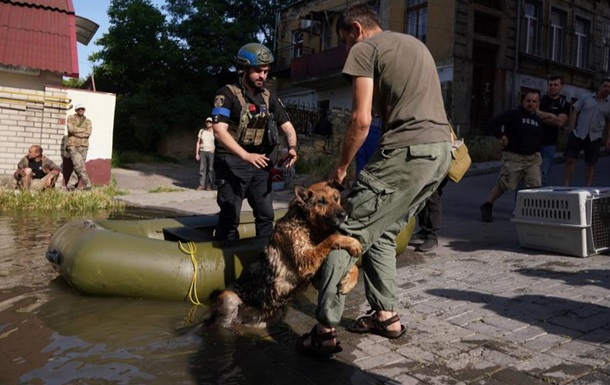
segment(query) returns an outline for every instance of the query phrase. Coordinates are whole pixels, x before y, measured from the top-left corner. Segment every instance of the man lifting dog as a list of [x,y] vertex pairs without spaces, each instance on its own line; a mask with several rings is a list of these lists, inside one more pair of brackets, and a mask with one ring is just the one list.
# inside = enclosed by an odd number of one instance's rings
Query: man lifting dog
[[[422,207],[447,174],[451,160],[450,127],[445,113],[439,80],[434,60],[425,45],[413,36],[381,30],[379,17],[372,7],[365,4],[356,4],[343,11],[336,26],[339,37],[349,51],[342,73],[352,82],[352,110],[339,161],[333,176],[339,184],[345,179],[348,167],[368,133],[373,108],[380,113],[384,128],[379,147],[360,174],[347,198],[349,210],[347,219],[340,227],[340,231],[359,240],[363,247],[362,266],[366,296],[372,310],[347,329],[356,333],[373,333],[389,338],[398,338],[406,333],[397,313],[398,307],[395,241],[397,234]],[[344,250],[332,250],[312,281],[319,291],[316,313],[317,324],[297,341],[297,350],[322,356],[328,356],[340,351],[335,329],[342,317],[346,296],[339,291],[340,282],[356,261]]]

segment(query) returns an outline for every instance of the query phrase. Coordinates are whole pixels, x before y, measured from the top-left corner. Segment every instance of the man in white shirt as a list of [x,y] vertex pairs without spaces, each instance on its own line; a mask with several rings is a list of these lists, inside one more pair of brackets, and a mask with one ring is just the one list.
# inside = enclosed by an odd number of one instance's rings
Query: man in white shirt
[[212,129],[212,118],[208,117],[205,123],[205,127],[199,130],[196,146],[196,159],[201,162],[199,171],[200,177],[199,185],[196,190],[212,190],[214,179],[214,152],[215,148],[214,139],[214,133]]
[[564,186],[570,186],[576,162],[581,151],[584,150],[584,154],[586,166],[586,172],[585,181],[587,188],[592,185],[594,176],[595,166],[598,160],[604,134],[606,133],[606,140],[605,144],[606,148],[610,148],[610,106],[610,78],[604,78],[596,93],[584,95],[573,104],[573,109],[569,119],[571,132],[568,139],[565,152],[566,164],[564,179]]

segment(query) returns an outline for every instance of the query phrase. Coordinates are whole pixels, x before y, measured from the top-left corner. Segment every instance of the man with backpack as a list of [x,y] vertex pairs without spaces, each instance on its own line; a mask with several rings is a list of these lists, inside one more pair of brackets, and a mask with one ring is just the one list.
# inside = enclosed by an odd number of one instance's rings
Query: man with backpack
[[294,128],[280,100],[263,86],[274,58],[267,46],[257,43],[249,43],[239,49],[236,59],[240,78],[238,84],[229,84],[217,91],[212,112],[213,128],[216,140],[216,147],[214,165],[217,189],[217,202],[220,208],[219,221],[215,234],[215,239],[221,241],[239,239],[238,228],[243,199],[247,199],[254,212],[256,236],[269,236],[273,228],[274,213],[272,204],[270,172],[273,166],[272,155],[276,150],[278,142],[278,128],[282,130],[286,142],[288,162],[284,166],[292,167],[297,158],[296,148],[297,136]]

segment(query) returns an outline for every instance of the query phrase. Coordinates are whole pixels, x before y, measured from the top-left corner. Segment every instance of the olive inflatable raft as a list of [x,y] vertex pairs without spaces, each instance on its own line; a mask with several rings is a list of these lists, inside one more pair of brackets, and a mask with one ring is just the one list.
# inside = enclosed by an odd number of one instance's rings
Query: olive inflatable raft
[[[242,213],[239,229],[240,241],[218,242],[213,240],[213,232],[218,220],[217,215],[204,215],[136,220],[75,220],[67,223],[57,230],[51,237],[46,256],[61,276],[78,292],[85,295],[116,296],[173,300],[190,300],[195,303],[208,298],[212,292],[223,289],[240,275],[243,270],[256,259],[267,242],[267,238],[255,238],[254,218],[251,213]],[[397,238],[397,254],[405,250],[413,230],[414,221],[410,222]],[[276,219],[284,215],[285,209],[275,213]]]

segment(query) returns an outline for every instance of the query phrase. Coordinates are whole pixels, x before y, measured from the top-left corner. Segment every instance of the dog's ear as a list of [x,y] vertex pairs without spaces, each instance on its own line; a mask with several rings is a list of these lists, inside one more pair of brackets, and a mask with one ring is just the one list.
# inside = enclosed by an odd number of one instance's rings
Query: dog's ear
[[294,188],[294,197],[296,202],[301,203],[305,202],[308,198],[308,189],[303,186],[299,185],[295,185]]
[[341,184],[336,181],[336,180],[333,179],[328,181],[328,185],[332,188],[336,189],[341,192],[342,191],[346,188]]

